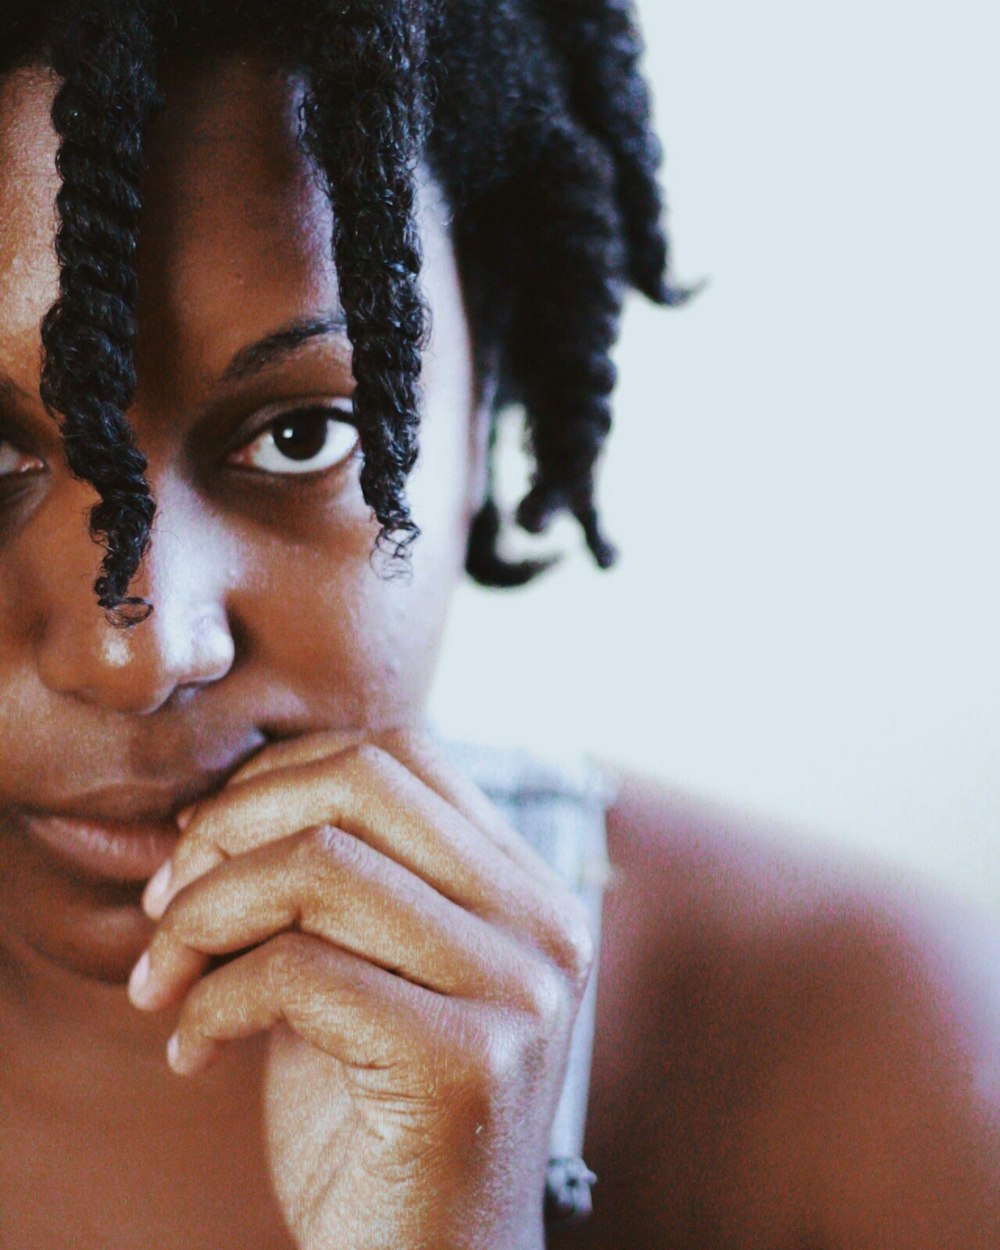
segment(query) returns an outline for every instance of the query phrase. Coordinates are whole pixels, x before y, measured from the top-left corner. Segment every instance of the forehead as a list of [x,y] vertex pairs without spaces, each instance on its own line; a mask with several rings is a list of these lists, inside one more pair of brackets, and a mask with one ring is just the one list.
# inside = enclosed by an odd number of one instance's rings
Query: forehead
[[302,89],[300,81],[242,58],[206,63],[166,82],[167,102],[149,137],[150,157],[139,276],[145,311],[165,310],[174,324],[162,327],[169,335],[196,323],[201,345],[227,358],[244,342],[294,318],[304,305],[320,309],[337,303],[337,282],[331,255],[332,218],[320,181],[298,142],[297,111]]
[[52,249],[55,196],[59,186],[55,166],[56,141],[48,115],[54,87],[50,75],[40,70],[21,70],[0,80],[0,269],[0,334],[23,336],[27,328],[36,326],[55,293],[55,262]]
[[[332,216],[320,178],[299,141],[299,117],[303,80],[248,57],[231,56],[178,68],[164,82],[166,104],[153,123],[146,144],[148,167],[143,186],[144,205],[137,268],[140,286],[140,374],[155,368],[176,379],[179,371],[186,377],[216,376],[239,347],[310,311],[334,311],[338,303],[336,273],[331,257]],[[54,250],[57,139],[48,116],[56,84],[48,70],[31,66],[0,79],[0,347],[5,357],[37,356],[38,325],[57,294],[58,273]],[[444,206],[435,186],[425,182],[420,191],[420,222],[425,251],[424,283],[431,307],[459,300]]]

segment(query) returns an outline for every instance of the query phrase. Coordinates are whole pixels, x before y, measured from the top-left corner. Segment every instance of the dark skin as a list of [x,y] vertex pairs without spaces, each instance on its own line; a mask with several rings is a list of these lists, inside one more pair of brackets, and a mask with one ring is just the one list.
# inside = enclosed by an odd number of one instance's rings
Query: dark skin
[[[408,586],[378,578],[368,562],[376,530],[360,493],[347,411],[352,387],[349,343],[336,327],[249,369],[246,349],[289,325],[337,316],[328,209],[292,137],[296,81],[234,59],[179,75],[153,135],[141,256],[139,391],[131,416],[160,509],[153,545],[133,590],[155,602],[153,618],[126,634],[107,625],[91,593],[100,555],[83,523],[92,492],[65,471],[55,427],[38,402],[40,320],[54,297],[52,81],[43,70],[19,71],[0,90],[0,358],[8,432],[0,450],[0,996],[4,1051],[0,1096],[0,1244],[16,1248],[83,1247],[194,1247],[541,1247],[538,1195],[561,1063],[592,955],[574,898],[417,729],[482,479],[483,414],[476,410],[467,327],[441,203],[426,186],[421,217],[434,333],[424,372],[425,414],[410,503],[422,529]],[[996,1247],[994,1098],[975,1074],[996,1055],[981,993],[944,938],[883,895],[758,850],[759,837],[628,776],[607,821],[616,882],[607,895],[587,1157],[601,1178],[591,1224],[550,1241],[584,1247],[765,1246]],[[25,811],[81,813],[182,821],[167,891],[102,884],[54,865],[24,832]],[[268,423],[309,403],[333,414],[313,472],[297,480]],[[146,949],[151,969],[144,986],[124,984]]]

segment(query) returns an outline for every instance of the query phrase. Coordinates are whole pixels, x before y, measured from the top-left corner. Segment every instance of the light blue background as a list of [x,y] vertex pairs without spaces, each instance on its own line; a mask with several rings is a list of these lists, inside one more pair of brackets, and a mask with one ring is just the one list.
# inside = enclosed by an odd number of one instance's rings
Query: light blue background
[[[459,600],[434,702],[435,716],[451,732],[590,748],[656,772],[673,783],[786,819],[804,833],[908,865],[992,906],[1000,899],[1000,692],[998,292],[1000,288],[1000,178],[997,173],[1000,19],[986,0],[925,4],[885,0],[841,0],[837,5],[709,0],[684,5],[643,0],[650,74],[667,155],[665,174],[678,277],[711,279],[697,305],[676,313],[630,304],[620,351],[619,424],[609,449],[601,495],[608,530],[625,551],[620,567],[607,575],[591,569],[568,522],[542,546],[568,546],[575,555],[542,586],[506,597],[469,588]],[[506,457],[513,499],[518,466],[512,449]]]

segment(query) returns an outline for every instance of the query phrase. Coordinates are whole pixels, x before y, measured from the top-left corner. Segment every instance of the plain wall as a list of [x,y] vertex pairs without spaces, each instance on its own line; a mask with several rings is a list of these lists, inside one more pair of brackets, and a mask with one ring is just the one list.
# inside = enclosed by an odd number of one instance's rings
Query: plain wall
[[693,306],[659,311],[632,297],[617,358],[622,376],[600,495],[607,528],[623,550],[620,565],[607,574],[593,569],[568,521],[531,549],[567,549],[564,565],[528,591],[507,594],[466,587],[458,599],[432,708],[438,724],[452,733],[591,749],[656,773],[669,782],[788,820],[804,830],[914,867],[993,905],[1000,897],[998,749],[1000,745],[998,539],[1000,198],[996,151],[1000,82],[995,66],[1000,20],[988,1],[843,0],[835,6],[705,0],[687,5],[640,2],[660,130],[677,277],[710,282]]

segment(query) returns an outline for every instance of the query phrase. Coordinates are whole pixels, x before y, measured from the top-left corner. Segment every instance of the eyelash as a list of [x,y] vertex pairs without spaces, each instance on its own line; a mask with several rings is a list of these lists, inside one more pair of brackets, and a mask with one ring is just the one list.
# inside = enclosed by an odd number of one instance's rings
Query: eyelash
[[[227,464],[234,464],[247,471],[275,477],[319,477],[334,470],[347,462],[358,450],[359,436],[352,422],[350,407],[335,406],[327,403],[312,403],[284,410],[260,427],[227,457]],[[267,440],[262,449],[262,454],[280,457],[287,466],[302,464],[321,455],[327,448],[332,436],[331,429],[337,425],[342,431],[353,430],[350,446],[340,450],[334,458],[316,468],[278,468],[236,460],[237,456],[246,456],[255,445]],[[293,436],[295,426],[302,424],[304,417],[313,421],[313,434],[322,434],[322,442],[312,454],[299,460],[285,453],[290,447],[282,449],[278,442],[279,431]],[[323,421],[323,430],[316,429],[317,418]],[[308,445],[301,450],[310,450]]]
[[[353,427],[350,406],[337,406],[327,403],[312,403],[282,411],[262,426],[227,457],[227,463],[241,464],[235,457],[247,454],[256,444],[269,437],[271,446],[263,451],[282,457],[283,453],[277,442],[277,434],[282,425],[287,432],[304,418],[322,418],[325,424],[322,443],[309,459],[315,459],[328,445],[331,435],[331,426],[338,426],[345,431]],[[44,464],[31,454],[21,450],[15,442],[0,433],[0,479],[15,479],[44,468]],[[276,468],[245,463],[241,466],[249,471],[275,477],[319,477],[346,463],[358,450],[359,438],[356,428],[349,446],[320,468]],[[297,460],[290,456],[284,457],[286,465],[295,465]],[[4,467],[4,459],[15,461]],[[16,460],[27,461],[17,468]]]
[[[38,458],[23,450],[11,439],[6,437],[0,431],[0,479],[15,479],[22,476],[39,471],[44,466]],[[19,467],[8,466],[4,468],[4,459],[12,456],[14,460],[21,459],[30,462]]]

